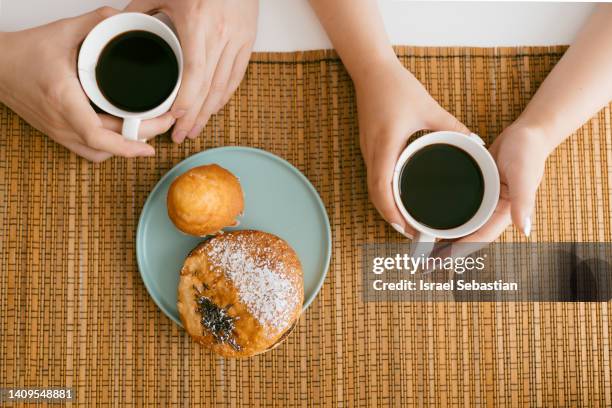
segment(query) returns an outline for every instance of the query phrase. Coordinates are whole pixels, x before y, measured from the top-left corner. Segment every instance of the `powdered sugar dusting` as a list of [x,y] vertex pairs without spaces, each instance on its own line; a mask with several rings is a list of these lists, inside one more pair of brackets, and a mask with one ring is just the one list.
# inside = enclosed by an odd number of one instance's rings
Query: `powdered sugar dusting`
[[274,258],[271,248],[260,246],[251,235],[236,235],[233,240],[225,239],[219,239],[208,249],[208,257],[213,267],[221,268],[237,289],[242,301],[247,307],[250,313],[264,326],[271,327],[277,331],[286,329],[290,322],[292,312],[295,308],[298,297],[297,290],[289,279],[283,275],[287,266],[281,261]]

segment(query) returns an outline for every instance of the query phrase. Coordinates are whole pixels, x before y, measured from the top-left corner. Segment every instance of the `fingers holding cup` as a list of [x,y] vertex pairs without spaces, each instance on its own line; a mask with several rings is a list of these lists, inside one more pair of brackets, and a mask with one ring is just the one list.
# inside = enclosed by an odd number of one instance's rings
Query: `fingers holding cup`
[[407,225],[402,215],[395,202],[393,194],[393,175],[395,164],[402,148],[393,142],[396,139],[392,137],[387,137],[380,143],[374,146],[369,160],[366,161],[368,169],[367,175],[368,189],[371,201],[385,220],[391,224],[394,229],[407,238],[412,239],[415,232],[411,227]]

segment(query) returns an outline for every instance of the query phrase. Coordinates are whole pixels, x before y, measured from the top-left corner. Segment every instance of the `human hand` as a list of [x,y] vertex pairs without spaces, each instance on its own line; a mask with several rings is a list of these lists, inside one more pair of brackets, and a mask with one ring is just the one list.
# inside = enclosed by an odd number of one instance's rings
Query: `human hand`
[[199,135],[212,114],[217,113],[229,100],[239,85],[246,70],[255,39],[258,11],[258,0],[132,0],[125,10],[147,13],[163,12],[171,19],[177,31],[183,52],[185,62],[182,83],[171,111],[177,120],[172,136],[174,142],[181,143],[188,137],[192,139]]
[[[77,154],[91,161],[100,162],[114,155],[128,157],[155,155],[154,148],[143,142],[126,140],[120,133],[122,124],[120,119],[104,114],[96,114],[82,89],[77,75],[76,64],[78,47],[91,28],[103,19],[117,13],[113,9],[103,8],[81,16],[62,20],[43,26],[18,32],[0,34],[0,48],[4,52],[0,62],[0,100],[34,127]],[[143,122],[139,138],[148,139],[169,129],[173,123],[173,117],[169,114]]]
[[367,169],[367,180],[370,197],[374,205],[382,216],[386,220],[398,231],[409,238],[413,237],[415,232],[405,221],[395,203],[392,188],[392,180],[395,165],[409,138],[415,132],[425,129],[437,131],[447,130],[470,134],[469,130],[452,115],[441,107],[429,94],[420,82],[396,60],[386,64],[379,64],[377,69],[362,78],[354,78],[356,90],[360,132],[360,146]]
[[515,122],[499,135],[489,149],[496,162],[500,175],[501,184],[499,201],[496,209],[489,221],[477,231],[455,242],[460,243],[488,243],[494,241],[512,222],[528,238],[532,229],[532,221],[537,190],[541,182],[544,172],[546,160],[552,150],[550,142],[540,130],[522,126],[519,122]]

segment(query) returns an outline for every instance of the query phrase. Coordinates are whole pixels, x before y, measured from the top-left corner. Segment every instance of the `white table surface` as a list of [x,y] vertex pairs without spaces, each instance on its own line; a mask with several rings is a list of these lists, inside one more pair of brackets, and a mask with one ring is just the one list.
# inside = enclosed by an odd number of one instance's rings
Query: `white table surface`
[[[430,46],[500,46],[569,44],[593,8],[593,3],[481,2],[456,2],[380,0],[380,5],[389,36],[394,44]],[[331,48],[331,44],[306,0],[260,0],[260,16],[255,51],[286,51]],[[104,5],[120,8],[127,4],[128,0],[0,0],[0,31],[13,31],[42,24],[60,18],[76,15]]]

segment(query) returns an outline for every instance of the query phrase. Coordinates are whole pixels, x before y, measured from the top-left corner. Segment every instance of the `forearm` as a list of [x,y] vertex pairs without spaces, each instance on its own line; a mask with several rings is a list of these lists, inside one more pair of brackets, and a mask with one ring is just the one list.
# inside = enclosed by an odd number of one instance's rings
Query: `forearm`
[[353,80],[359,81],[367,77],[371,70],[382,64],[397,63],[397,58],[386,34],[376,0],[309,0]]
[[2,55],[0,58],[0,102],[7,103],[8,93],[8,88],[7,79],[10,68],[8,65],[10,59],[9,52],[10,46],[8,42],[8,38],[9,33],[0,32],[0,50],[2,50]]
[[19,57],[19,52],[23,53],[25,48],[20,40],[22,36],[19,34],[24,31],[16,32],[0,32],[0,49],[2,54],[0,56],[0,102],[12,108],[12,106],[15,101],[15,81],[19,80],[23,80],[24,73],[19,70],[16,61]]
[[551,151],[597,112],[612,100],[612,5],[603,5],[598,7],[569,49],[545,80],[517,121],[521,126],[538,129],[547,139]]

